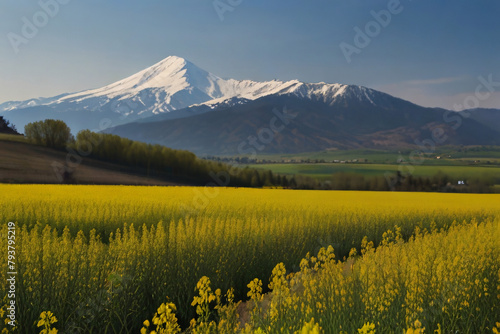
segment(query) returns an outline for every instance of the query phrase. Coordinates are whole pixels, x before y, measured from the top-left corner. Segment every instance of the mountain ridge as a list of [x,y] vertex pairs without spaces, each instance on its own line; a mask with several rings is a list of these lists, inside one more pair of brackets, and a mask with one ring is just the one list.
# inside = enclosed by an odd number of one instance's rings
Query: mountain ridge
[[223,79],[180,57],[170,56],[147,68],[125,78],[100,88],[59,95],[52,98],[40,98],[23,101],[11,101],[0,105],[0,114],[21,129],[29,122],[50,118],[60,119],[66,122],[74,133],[84,129],[116,133],[126,138],[165,145],[174,148],[193,151],[198,154],[238,154],[238,145],[268,126],[274,109],[282,110],[285,105],[298,111],[300,116],[291,122],[292,127],[273,135],[273,141],[265,145],[267,151],[275,153],[280,152],[297,153],[309,150],[367,148],[388,148],[415,146],[416,141],[432,137],[432,131],[437,128],[446,135],[448,144],[467,145],[500,145],[500,110],[490,109],[469,110],[471,116],[462,118],[458,127],[446,121],[442,114],[452,112],[438,108],[425,108],[408,101],[362,86],[333,83],[306,83],[296,80],[283,81],[277,80],[259,82],[250,80]]
[[[326,103],[332,103],[342,97],[345,92],[356,95],[361,99],[371,99],[374,95],[383,93],[364,87],[351,85],[319,83],[306,83],[296,80],[283,81],[277,80],[259,82],[250,80],[223,79],[198,67],[185,59],[174,56],[169,56],[154,65],[125,78],[100,88],[73,93],[66,93],[51,97],[35,98],[22,101],[10,101],[0,104],[0,112],[8,117],[21,129],[29,121],[57,117],[71,124],[71,129],[75,132],[89,127],[98,128],[98,122],[83,122],[81,127],[78,122],[72,121],[73,113],[100,112],[96,115],[91,115],[92,118],[110,119],[113,125],[119,125],[142,118],[186,108],[195,105],[218,105],[232,99],[253,100],[266,96],[276,94],[281,95],[292,94],[305,98],[322,100]],[[27,119],[17,111],[26,110],[30,115]]]
[[[312,101],[292,95],[270,95],[244,104],[228,106],[213,110],[198,112],[193,107],[177,112],[192,113],[190,117],[184,117],[161,119],[162,115],[153,116],[140,122],[133,122],[105,130],[106,133],[111,133],[134,140],[163,145],[177,149],[189,150],[200,156],[209,155],[255,155],[261,153],[299,153],[326,150],[358,149],[362,148],[385,149],[418,148],[420,143],[433,138],[433,133],[437,131],[442,132],[446,139],[443,145],[500,145],[500,134],[472,119],[464,120],[460,127],[455,128],[454,123],[444,123],[442,118],[446,110],[437,108],[424,108],[406,101],[398,99],[393,101],[394,105],[390,108],[368,104],[340,104],[328,105],[321,101]],[[281,125],[275,118],[276,112],[284,109],[297,116],[292,119],[279,131],[272,130],[276,121]]]

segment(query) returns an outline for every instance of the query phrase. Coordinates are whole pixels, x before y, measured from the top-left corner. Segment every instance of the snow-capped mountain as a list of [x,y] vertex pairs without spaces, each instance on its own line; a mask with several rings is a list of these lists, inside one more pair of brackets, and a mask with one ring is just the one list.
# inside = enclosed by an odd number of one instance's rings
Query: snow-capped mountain
[[[182,109],[195,105],[206,105],[212,109],[225,105],[234,105],[272,95],[291,95],[331,104],[354,99],[360,102],[372,103],[385,94],[364,87],[321,83],[304,83],[296,80],[288,81],[277,80],[261,82],[246,80],[223,79],[198,67],[192,63],[180,57],[170,56],[156,64],[129,77],[101,88],[88,90],[76,93],[64,94],[50,98],[39,98],[22,101],[7,102],[0,105],[0,112],[4,115],[21,130],[29,122],[49,118],[61,119],[68,123],[73,132],[86,128],[99,129],[103,120],[112,125],[124,124],[138,119]],[[183,117],[178,112],[175,117]]]
[[[0,104],[0,114],[12,123],[22,132],[26,123],[50,118],[64,120],[75,134],[82,129],[108,132],[132,139],[192,151],[198,154],[241,154],[252,152],[301,152],[334,149],[359,148],[387,148],[414,147],[419,140],[432,137],[435,129],[446,134],[446,144],[457,145],[500,145],[500,111],[472,110],[470,119],[463,119],[463,124],[458,129],[443,116],[447,111],[443,109],[424,108],[407,101],[367,88],[353,85],[318,83],[304,83],[297,80],[285,81],[276,80],[261,82],[246,80],[223,79],[198,67],[185,59],[171,56],[150,67],[124,79],[101,88],[47,98],[40,98]],[[297,117],[286,122],[279,132],[272,132],[272,140],[262,135],[265,130],[268,137],[277,120],[275,110],[290,109]],[[258,138],[267,144],[249,143],[248,138]]]

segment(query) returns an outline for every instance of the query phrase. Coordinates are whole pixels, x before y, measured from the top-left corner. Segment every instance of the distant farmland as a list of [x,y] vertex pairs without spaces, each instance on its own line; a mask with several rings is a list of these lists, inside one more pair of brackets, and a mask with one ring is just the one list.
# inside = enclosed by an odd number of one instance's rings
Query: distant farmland
[[500,183],[500,166],[477,166],[443,165],[418,165],[378,164],[348,163],[295,163],[287,164],[253,164],[248,166],[255,168],[259,168],[283,174],[300,174],[320,179],[325,179],[329,177],[334,173],[344,172],[347,173],[356,173],[368,176],[372,176],[383,175],[387,172],[395,173],[399,170],[405,174],[411,170],[413,176],[432,176],[441,171],[441,172],[454,178],[461,178],[465,179],[479,176],[492,177],[497,179],[497,184]]

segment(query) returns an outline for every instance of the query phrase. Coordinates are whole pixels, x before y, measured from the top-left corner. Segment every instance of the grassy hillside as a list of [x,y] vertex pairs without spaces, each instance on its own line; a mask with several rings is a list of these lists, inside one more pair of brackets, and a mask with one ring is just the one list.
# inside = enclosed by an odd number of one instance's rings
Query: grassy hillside
[[[44,147],[28,144],[23,136],[0,134],[0,183],[33,183],[54,184],[61,183],[59,171],[52,166],[62,166],[66,165],[68,153],[63,151],[59,151]],[[144,175],[120,165],[103,162],[88,158],[83,158],[80,165],[77,165],[72,176],[73,182],[81,184],[112,184],[135,185],[174,185],[178,183],[158,179],[145,177]]]
[[16,142],[27,143],[27,139],[22,135],[11,135],[13,134],[0,133],[0,141],[5,141]]

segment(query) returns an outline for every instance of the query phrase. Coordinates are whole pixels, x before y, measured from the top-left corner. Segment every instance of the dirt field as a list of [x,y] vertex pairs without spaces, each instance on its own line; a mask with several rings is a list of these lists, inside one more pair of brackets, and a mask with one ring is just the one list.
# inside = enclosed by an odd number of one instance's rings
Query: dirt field
[[68,153],[63,151],[58,151],[47,148],[24,143],[0,140],[0,183],[32,183],[53,184],[64,183],[64,168],[71,167],[66,175],[66,182],[70,183],[83,184],[124,185],[179,185],[177,183],[138,175],[138,172],[122,166],[103,162],[83,157],[81,163],[72,165],[76,159],[70,159],[70,164],[67,163]]

